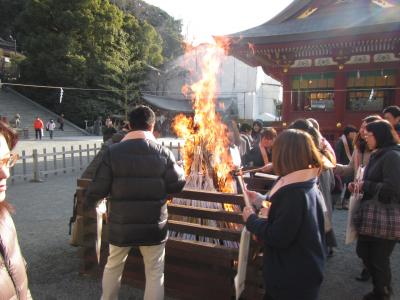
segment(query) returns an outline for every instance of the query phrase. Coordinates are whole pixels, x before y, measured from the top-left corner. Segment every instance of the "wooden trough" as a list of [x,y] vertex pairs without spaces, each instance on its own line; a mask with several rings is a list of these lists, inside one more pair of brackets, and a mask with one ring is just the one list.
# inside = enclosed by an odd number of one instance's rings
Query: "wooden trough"
[[[234,299],[235,293],[233,281],[236,273],[238,254],[238,248],[227,247],[222,245],[170,237],[166,245],[165,280],[165,291],[167,296],[177,299]],[[168,208],[170,218],[168,222],[169,230],[222,240],[239,242],[243,223],[241,213],[200,207],[196,207],[169,203]],[[101,276],[108,255],[107,230],[107,225],[104,221],[100,264],[97,263],[95,248],[96,230],[96,215],[94,210],[85,211],[82,204],[86,188],[91,181],[87,179],[79,179],[77,191],[77,222],[80,223],[78,237],[76,244],[79,248],[79,254],[81,259],[80,274]],[[259,244],[252,241],[246,280],[246,288],[242,295],[241,299],[262,299],[263,294],[262,265],[262,255]],[[145,282],[142,258],[138,249],[133,248],[126,263],[123,276],[123,281],[137,288],[144,289]],[[185,190],[180,193],[170,196],[185,199],[199,200],[244,206],[243,196],[213,192],[208,192],[189,190]],[[230,223],[229,228],[212,227],[184,221],[180,221],[183,215],[184,220],[198,218]],[[247,178],[248,187],[253,190],[264,191],[271,185],[271,180],[256,178]]]

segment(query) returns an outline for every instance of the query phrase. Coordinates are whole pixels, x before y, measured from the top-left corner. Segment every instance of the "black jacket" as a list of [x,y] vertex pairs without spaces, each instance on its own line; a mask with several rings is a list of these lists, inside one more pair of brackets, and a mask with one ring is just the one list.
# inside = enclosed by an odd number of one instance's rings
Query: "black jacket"
[[110,146],[105,152],[101,163],[92,182],[88,188],[86,196],[86,204],[93,207],[98,200],[110,195],[109,216],[109,241],[112,245],[121,246],[144,246],[155,245],[165,242],[167,238],[167,220],[168,216],[166,200],[167,194],[181,191],[185,184],[183,170],[176,163],[172,151],[152,141],[143,139],[131,139]]
[[379,149],[372,153],[364,174],[364,180],[363,189],[364,193],[363,200],[372,199],[379,189],[380,189],[378,200],[384,203],[400,203],[400,146],[398,145],[391,146]]
[[271,198],[271,205],[268,219],[262,219],[253,214],[248,218],[246,225],[247,229],[264,242],[264,259],[263,272],[266,288],[274,299],[288,300],[297,299],[307,299],[303,293],[318,289],[322,282],[325,260],[325,237],[323,212],[320,204],[323,200],[316,184],[316,180],[290,184],[279,189]]
[[[350,161],[346,154],[345,147],[341,138],[340,137],[336,143],[335,148],[336,159],[337,163],[343,164],[344,165],[348,165]],[[353,146],[352,142],[347,139],[347,141],[349,148],[350,154],[354,153],[353,152]]]
[[[261,167],[265,165],[260,149],[258,143],[255,147],[250,150],[247,154],[243,155],[242,159],[242,163],[244,167]],[[266,149],[269,162],[272,162],[272,153]]]

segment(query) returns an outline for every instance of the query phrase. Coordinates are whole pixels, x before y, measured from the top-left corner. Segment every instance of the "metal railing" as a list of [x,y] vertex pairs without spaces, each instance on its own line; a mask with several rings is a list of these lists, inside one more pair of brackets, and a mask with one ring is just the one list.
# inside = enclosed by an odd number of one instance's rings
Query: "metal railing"
[[[31,154],[29,156],[24,149],[20,155],[18,162],[11,170],[10,178],[11,182],[15,182],[17,180],[36,182],[40,182],[52,175],[65,174],[68,172],[75,172],[84,170],[88,166],[91,161],[97,154],[101,147],[95,143],[92,147],[88,144],[84,148],[81,144],[77,147],[72,146],[68,150],[64,145],[59,152],[54,146],[50,151],[44,147],[39,153],[38,149],[33,149]],[[169,143],[162,142],[161,144],[171,150],[174,154],[177,160],[181,160],[181,143],[179,142],[174,144],[172,141]]]

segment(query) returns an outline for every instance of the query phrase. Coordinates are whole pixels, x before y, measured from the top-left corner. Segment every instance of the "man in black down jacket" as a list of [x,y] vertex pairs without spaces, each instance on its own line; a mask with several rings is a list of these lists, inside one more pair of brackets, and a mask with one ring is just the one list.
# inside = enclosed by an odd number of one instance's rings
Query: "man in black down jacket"
[[103,300],[117,299],[122,273],[127,256],[132,246],[138,246],[144,259],[146,282],[144,299],[155,300],[164,298],[164,266],[165,244],[167,237],[167,220],[168,216],[166,200],[166,194],[182,191],[185,183],[183,171],[176,163],[172,152],[157,143],[152,133],[154,128],[155,120],[155,113],[148,106],[136,106],[129,116],[130,125],[133,130],[124,137],[121,142],[110,146],[106,151],[86,194],[86,205],[94,207],[97,202],[106,196],[110,196],[109,214],[109,234],[110,252],[103,276]]

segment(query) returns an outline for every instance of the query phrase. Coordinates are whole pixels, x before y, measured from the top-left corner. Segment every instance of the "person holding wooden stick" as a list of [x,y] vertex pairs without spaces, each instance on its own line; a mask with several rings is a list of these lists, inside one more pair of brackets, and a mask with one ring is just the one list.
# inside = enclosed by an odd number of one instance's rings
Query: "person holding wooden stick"
[[[243,216],[247,229],[263,242],[264,248],[264,258],[263,271],[265,290],[264,300],[318,300],[319,289],[322,282],[326,256],[323,205],[324,200],[317,186],[317,179],[323,164],[321,155],[309,134],[301,130],[289,129],[280,134],[276,139],[273,149],[273,159],[274,171],[279,177],[268,196],[271,203],[270,209],[263,209],[264,215],[260,218],[251,207],[244,207]],[[267,199],[256,192],[246,191],[253,204],[259,205],[262,199]]]
[[263,129],[260,135],[260,139],[259,143],[246,154],[242,158],[243,165],[246,167],[260,167],[266,165],[272,161],[272,148],[275,140],[277,136],[277,133],[275,129],[271,127],[266,127],[268,128]]

